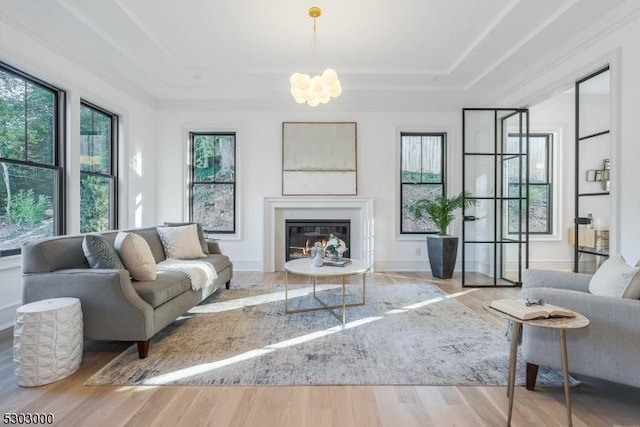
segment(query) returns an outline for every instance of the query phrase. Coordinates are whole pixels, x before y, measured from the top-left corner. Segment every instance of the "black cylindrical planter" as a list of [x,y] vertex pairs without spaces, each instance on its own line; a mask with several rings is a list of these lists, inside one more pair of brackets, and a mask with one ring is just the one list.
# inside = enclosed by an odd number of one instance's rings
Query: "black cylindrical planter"
[[428,255],[432,274],[435,278],[448,279],[452,277],[454,271],[457,255],[458,237],[452,236],[426,236],[427,242]]

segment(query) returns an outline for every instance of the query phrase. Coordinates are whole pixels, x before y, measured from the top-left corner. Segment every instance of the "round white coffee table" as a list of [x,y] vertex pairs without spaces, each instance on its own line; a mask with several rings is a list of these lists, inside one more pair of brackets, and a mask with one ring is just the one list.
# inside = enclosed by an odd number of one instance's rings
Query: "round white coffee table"
[[54,382],[64,378],[77,371],[81,363],[83,348],[83,325],[80,299],[67,297],[42,300],[23,305],[17,309],[14,331],[14,360],[15,370],[19,385],[28,387],[42,385]]
[[[285,313],[292,313],[305,312],[325,309],[332,313],[342,323],[346,323],[346,308],[348,307],[364,305],[366,296],[366,273],[371,267],[363,261],[355,259],[351,259],[351,263],[344,266],[326,266],[316,267],[312,266],[309,258],[303,258],[286,262],[284,266],[285,270]],[[312,277],[313,289],[313,296],[322,306],[297,309],[293,310],[289,309],[289,302],[288,293],[289,281],[288,277],[289,273],[303,276]],[[339,305],[328,305],[316,295],[316,283],[318,277],[341,277],[342,291],[342,303]],[[362,298],[360,302],[346,304],[346,283],[345,278],[353,275],[362,275]],[[339,308],[341,309],[341,316],[334,311]]]

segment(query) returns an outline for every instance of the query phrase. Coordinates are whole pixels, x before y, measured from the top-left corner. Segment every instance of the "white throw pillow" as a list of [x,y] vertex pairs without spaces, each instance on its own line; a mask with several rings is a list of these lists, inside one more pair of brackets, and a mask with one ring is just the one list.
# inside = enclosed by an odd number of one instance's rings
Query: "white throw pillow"
[[629,266],[621,255],[616,255],[611,257],[603,263],[593,275],[589,284],[589,292],[596,295],[636,299],[640,298],[640,267],[633,267]]
[[173,227],[157,227],[159,236],[164,248],[165,254],[167,258],[180,259],[188,259],[201,258],[207,256],[203,253],[199,238],[196,224]]
[[156,280],[157,275],[155,259],[148,244],[144,238],[134,233],[118,232],[114,243],[114,247],[126,269],[128,270],[132,278],[139,281],[151,281]]

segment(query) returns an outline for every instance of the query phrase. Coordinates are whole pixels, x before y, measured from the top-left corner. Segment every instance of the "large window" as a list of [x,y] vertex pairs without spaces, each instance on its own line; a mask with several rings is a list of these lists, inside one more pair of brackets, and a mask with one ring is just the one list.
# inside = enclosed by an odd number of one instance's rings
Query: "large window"
[[438,229],[432,221],[424,218],[417,220],[413,217],[407,206],[407,202],[411,200],[432,199],[445,193],[445,145],[446,135],[442,133],[401,133],[400,143],[401,147],[401,233],[437,233]]
[[235,233],[236,214],[235,207],[236,184],[235,163],[235,155],[236,137],[235,133],[203,133],[190,133],[190,205],[189,216],[191,221],[202,223],[205,231],[217,233]]
[[80,167],[81,215],[80,228],[82,233],[103,231],[117,228],[117,116],[82,100],[80,111],[80,140],[81,148]]
[[[552,203],[553,133],[529,133],[529,168],[529,234],[552,234]],[[511,200],[508,215],[509,233],[518,233],[518,215],[519,209],[516,200]],[[524,137],[517,134],[509,134],[509,147],[513,147],[513,152],[518,152],[517,146]],[[509,184],[509,196],[517,198],[519,184]],[[508,182],[517,182],[518,169],[515,164],[510,168],[508,173],[513,175],[513,179]]]
[[21,242],[63,233],[63,163],[61,147],[62,135],[64,92],[33,77],[0,63],[0,249],[0,256],[20,253]]

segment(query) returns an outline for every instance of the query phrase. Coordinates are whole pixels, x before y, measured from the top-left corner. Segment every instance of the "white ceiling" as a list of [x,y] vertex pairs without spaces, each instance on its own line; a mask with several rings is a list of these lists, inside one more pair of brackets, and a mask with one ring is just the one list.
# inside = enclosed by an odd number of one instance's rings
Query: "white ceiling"
[[612,13],[626,0],[310,0],[235,0],[0,0],[0,17],[4,22],[22,30],[106,79],[154,98],[161,104],[197,101],[236,107],[268,105],[274,108],[310,109],[295,103],[289,94],[289,75],[295,71],[308,71],[313,22],[307,13],[310,6],[322,7],[317,29],[321,65],[337,69],[343,88],[343,95],[320,109],[420,109],[471,106],[495,99],[498,91],[505,91],[541,67],[540,57],[548,53],[565,54],[617,22],[630,10],[629,1],[619,14]]

